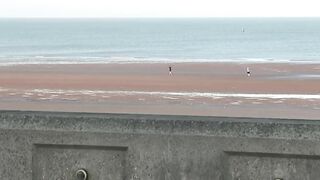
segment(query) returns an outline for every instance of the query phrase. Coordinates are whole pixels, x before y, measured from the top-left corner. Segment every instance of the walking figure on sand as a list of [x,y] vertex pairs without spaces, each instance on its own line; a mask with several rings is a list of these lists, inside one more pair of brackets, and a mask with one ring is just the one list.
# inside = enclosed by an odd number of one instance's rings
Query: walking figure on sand
[[172,68],[173,67],[169,66],[169,75],[172,75]]
[[246,68],[247,74],[248,77],[251,75],[249,67]]

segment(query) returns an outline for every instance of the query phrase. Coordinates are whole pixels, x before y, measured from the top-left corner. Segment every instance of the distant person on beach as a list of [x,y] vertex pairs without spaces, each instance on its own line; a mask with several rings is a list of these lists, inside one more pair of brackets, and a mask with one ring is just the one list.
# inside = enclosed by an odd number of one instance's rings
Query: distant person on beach
[[172,68],[173,67],[169,66],[169,75],[172,75]]
[[246,68],[247,74],[248,77],[251,75],[249,67]]

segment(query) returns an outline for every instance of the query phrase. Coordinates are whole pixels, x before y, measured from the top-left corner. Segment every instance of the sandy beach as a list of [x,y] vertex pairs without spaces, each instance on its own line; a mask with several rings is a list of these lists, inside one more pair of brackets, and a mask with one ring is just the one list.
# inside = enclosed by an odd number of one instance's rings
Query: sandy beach
[[[160,114],[168,114],[214,116],[260,117],[281,118],[310,119],[320,119],[320,64],[312,64],[260,63],[252,64],[230,63],[135,63],[131,64],[94,64],[62,65],[58,64],[0,66],[0,108],[9,110],[56,111],[68,111],[122,113]],[[168,75],[168,66],[172,66],[173,76]],[[246,67],[250,67],[251,77],[246,76]]]

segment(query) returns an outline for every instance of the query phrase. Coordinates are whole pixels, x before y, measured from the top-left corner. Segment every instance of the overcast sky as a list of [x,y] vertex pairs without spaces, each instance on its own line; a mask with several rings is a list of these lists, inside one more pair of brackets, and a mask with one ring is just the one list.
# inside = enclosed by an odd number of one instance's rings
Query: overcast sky
[[0,0],[0,17],[242,17],[295,17],[320,16],[320,0]]

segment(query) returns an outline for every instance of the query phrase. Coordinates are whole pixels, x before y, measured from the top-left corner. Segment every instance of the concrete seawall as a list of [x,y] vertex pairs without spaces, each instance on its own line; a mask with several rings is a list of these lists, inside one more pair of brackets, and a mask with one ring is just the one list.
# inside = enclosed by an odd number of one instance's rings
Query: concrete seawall
[[87,174],[87,180],[132,180],[136,179],[151,180],[279,180],[315,180],[320,178],[320,121],[276,119],[208,117],[182,116],[104,114],[69,113],[35,112],[0,111],[0,180],[64,180],[83,179],[77,170],[84,170]]

